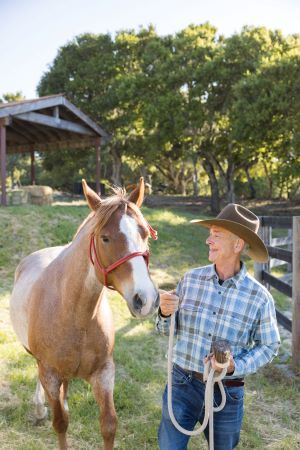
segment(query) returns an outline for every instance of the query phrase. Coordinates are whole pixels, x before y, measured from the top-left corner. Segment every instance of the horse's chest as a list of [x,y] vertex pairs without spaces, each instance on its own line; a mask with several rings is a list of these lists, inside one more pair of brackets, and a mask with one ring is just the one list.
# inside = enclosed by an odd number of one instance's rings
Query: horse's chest
[[111,357],[113,350],[114,343],[114,339],[112,335],[105,335],[102,330],[100,331],[92,330],[88,330],[86,333],[81,350],[80,361],[78,372],[78,376],[85,378],[89,377],[91,374],[104,364],[107,359]]
[[113,341],[110,336],[106,336],[99,330],[83,330],[74,337],[74,333],[69,339],[65,337],[63,345],[61,347],[57,346],[53,351],[53,364],[61,374],[68,378],[73,377],[87,378],[111,356],[113,349]]

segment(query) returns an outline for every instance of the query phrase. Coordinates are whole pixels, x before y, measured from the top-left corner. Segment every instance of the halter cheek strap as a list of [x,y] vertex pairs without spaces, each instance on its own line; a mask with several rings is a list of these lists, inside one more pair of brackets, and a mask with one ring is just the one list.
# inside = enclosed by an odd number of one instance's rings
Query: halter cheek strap
[[[111,289],[116,289],[113,287],[108,285],[108,274],[116,268],[125,262],[137,256],[143,256],[148,268],[149,264],[149,251],[147,250],[143,252],[134,252],[124,256],[115,262],[110,265],[106,267],[103,266],[98,258],[95,243],[95,237],[92,233],[90,240],[89,252],[90,260],[95,267],[95,262],[98,268],[104,277],[104,286],[105,286]],[[153,239],[157,240],[157,231],[155,230],[148,224],[149,230],[151,235]],[[94,258],[92,257],[94,253]]]

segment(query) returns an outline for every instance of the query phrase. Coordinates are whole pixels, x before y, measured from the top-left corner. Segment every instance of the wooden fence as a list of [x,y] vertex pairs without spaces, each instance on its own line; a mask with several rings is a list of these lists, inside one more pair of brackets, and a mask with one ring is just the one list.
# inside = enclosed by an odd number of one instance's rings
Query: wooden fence
[[[276,309],[277,318],[278,322],[288,330],[292,332],[292,363],[295,368],[300,365],[300,216],[290,217],[279,217],[265,216],[261,218],[260,236],[263,240],[269,251],[270,259],[268,263],[264,264],[255,263],[254,269],[256,278],[264,284],[269,289],[271,286],[292,299],[292,321],[287,317]],[[284,264],[287,264],[287,274],[279,278],[271,274],[271,269]],[[274,228],[287,229],[287,235],[283,237],[273,237],[272,232]]]

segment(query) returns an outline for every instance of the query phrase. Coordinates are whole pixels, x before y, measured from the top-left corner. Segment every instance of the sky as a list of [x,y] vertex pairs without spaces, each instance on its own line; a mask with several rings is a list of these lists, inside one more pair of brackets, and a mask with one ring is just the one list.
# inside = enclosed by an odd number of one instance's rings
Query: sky
[[29,99],[37,97],[36,88],[43,74],[53,62],[59,48],[78,35],[86,32],[95,33],[113,33],[122,29],[137,29],[141,26],[153,24],[160,35],[175,33],[191,24],[200,24],[208,21],[217,28],[219,33],[228,36],[240,31],[244,25],[264,26],[270,29],[280,29],[286,35],[300,32],[300,0],[294,0],[104,0],[0,0],[0,98],[4,93],[21,91],[25,97]]

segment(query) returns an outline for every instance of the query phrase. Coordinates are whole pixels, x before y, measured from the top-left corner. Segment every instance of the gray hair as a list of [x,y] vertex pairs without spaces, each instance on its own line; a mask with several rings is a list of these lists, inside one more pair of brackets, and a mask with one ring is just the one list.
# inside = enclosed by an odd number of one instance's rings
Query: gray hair
[[248,253],[250,249],[250,245],[249,244],[245,242],[244,246],[241,252],[241,256],[248,256]]

